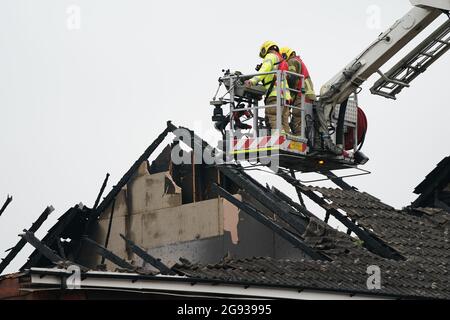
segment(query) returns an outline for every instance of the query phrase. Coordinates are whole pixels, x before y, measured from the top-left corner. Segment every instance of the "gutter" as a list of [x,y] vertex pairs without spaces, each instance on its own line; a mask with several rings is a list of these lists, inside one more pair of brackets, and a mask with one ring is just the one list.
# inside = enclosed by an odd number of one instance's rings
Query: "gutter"
[[[397,298],[392,296],[363,293],[340,292],[333,290],[323,290],[310,288],[286,287],[247,284],[241,283],[222,282],[209,280],[188,278],[184,276],[164,276],[160,275],[154,276],[128,273],[90,271],[82,274],[79,285],[75,290],[104,289],[119,291],[137,291],[143,293],[169,293],[183,295],[205,295],[220,298],[224,297],[246,299],[281,299],[304,300],[391,300]],[[73,274],[65,269],[33,268],[27,271],[30,278],[30,288],[50,287],[54,288],[67,289],[67,279]]]

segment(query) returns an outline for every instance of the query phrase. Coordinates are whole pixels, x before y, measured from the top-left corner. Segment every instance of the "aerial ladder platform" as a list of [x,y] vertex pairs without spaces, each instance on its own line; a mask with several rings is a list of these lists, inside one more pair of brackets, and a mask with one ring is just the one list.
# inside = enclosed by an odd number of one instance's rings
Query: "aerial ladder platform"
[[[304,83],[302,75],[287,71],[275,70],[266,74],[273,73],[280,85],[276,86],[277,93],[275,105],[266,105],[263,100],[267,93],[264,86],[245,87],[244,82],[256,75],[223,70],[224,74],[219,79],[219,87],[210,104],[215,108],[212,119],[223,138],[219,146],[228,163],[246,161],[255,166],[269,166],[273,171],[286,170],[293,172],[313,172],[322,173],[345,169],[359,169],[365,174],[369,172],[361,168],[369,159],[362,152],[367,129],[367,119],[357,99],[363,83],[376,73],[382,77],[370,89],[372,94],[393,99],[416,78],[448,51],[450,44],[450,0],[410,0],[413,7],[409,12],[396,22],[323,86],[316,101],[305,101],[304,86],[300,91],[290,88],[286,85],[288,77],[298,77]],[[443,15],[448,15],[448,19],[387,72],[383,73],[380,69],[411,41],[430,25]],[[291,110],[299,108],[301,112],[301,135],[294,135],[281,131],[282,125],[281,112],[286,106]],[[331,153],[324,148],[318,128],[320,119],[326,119],[326,126],[329,135],[342,154]],[[270,107],[277,107],[276,128],[270,128],[263,115],[264,109]],[[289,90],[293,94],[301,94],[302,99],[300,107],[292,106],[284,97],[285,90]]]

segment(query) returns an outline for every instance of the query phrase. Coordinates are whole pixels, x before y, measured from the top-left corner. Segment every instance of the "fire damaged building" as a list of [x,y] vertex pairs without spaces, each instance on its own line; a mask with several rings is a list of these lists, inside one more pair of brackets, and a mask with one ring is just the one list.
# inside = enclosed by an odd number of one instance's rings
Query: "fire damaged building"
[[[172,158],[173,151],[181,142],[175,138],[168,146],[161,145],[168,134],[180,128],[168,122],[167,127],[143,153],[110,191],[103,197],[109,175],[105,180],[93,207],[78,204],[66,211],[40,240],[34,235],[52,212],[51,207],[45,209],[32,226],[24,230],[18,243],[6,252],[0,263],[0,275],[27,243],[36,248],[17,273],[0,276],[0,299],[147,299],[188,297],[221,298],[342,299],[450,299],[450,277],[448,272],[450,257],[449,231],[450,225],[450,157],[444,158],[414,191],[419,196],[413,203],[399,210],[333,176],[337,188],[324,188],[305,185],[286,171],[277,174],[298,191],[298,199],[293,199],[277,188],[262,184],[254,178],[240,164],[175,163]],[[191,135],[191,145],[214,152],[214,148],[186,128]],[[309,198],[326,212],[325,221],[305,205],[303,198]],[[342,233],[328,223],[331,216],[349,231]],[[153,162],[148,160],[158,147],[163,149]]]

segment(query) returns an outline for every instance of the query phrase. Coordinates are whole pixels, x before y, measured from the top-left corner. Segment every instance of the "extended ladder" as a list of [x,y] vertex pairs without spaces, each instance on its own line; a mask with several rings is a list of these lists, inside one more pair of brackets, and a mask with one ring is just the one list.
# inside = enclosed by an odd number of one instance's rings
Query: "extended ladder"
[[422,73],[450,48],[450,20],[449,19],[404,58],[385,74],[380,71],[377,72],[382,76],[373,86],[370,90],[372,94],[379,95],[391,99],[396,99],[396,95],[402,91],[404,87],[409,87],[409,83]]

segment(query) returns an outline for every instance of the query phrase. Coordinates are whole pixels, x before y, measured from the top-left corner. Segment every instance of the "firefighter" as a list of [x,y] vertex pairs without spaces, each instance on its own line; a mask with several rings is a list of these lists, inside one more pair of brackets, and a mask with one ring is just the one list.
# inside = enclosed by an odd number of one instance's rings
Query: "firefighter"
[[280,52],[285,60],[286,59],[289,67],[289,71],[299,74],[304,76],[304,81],[299,77],[291,75],[288,76],[288,87],[301,92],[291,92],[293,100],[293,105],[291,125],[292,133],[295,135],[301,135],[301,112],[302,88],[304,82],[305,94],[305,102],[311,102],[316,100],[313,83],[308,70],[302,59],[297,55],[295,51],[288,47],[280,48]]
[[[245,85],[249,87],[253,86],[261,82],[267,91],[265,101],[266,106],[272,105],[272,107],[265,108],[265,113],[266,121],[271,129],[282,129],[282,133],[290,133],[289,120],[289,108],[285,106],[285,102],[289,101],[292,99],[289,91],[287,82],[282,83],[282,88],[286,88],[286,90],[282,90],[282,128],[277,128],[276,123],[277,109],[275,105],[277,104],[277,86],[279,84],[274,74],[270,74],[268,75],[258,75],[249,80],[245,81]],[[260,56],[263,60],[261,67],[259,69],[259,73],[265,73],[278,70],[287,71],[289,68],[287,62],[282,57],[279,51],[279,48],[275,42],[271,41],[265,41],[260,48]]]

